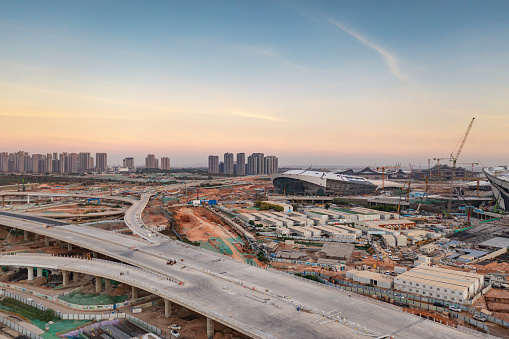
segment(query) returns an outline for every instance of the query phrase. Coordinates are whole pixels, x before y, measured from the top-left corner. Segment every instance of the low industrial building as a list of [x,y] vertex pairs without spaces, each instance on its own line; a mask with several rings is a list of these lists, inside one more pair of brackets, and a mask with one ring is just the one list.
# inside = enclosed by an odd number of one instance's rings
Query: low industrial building
[[484,276],[479,274],[428,266],[426,265],[419,265],[419,266],[405,273],[401,274],[395,278],[394,287],[398,290],[428,297],[436,298],[455,303],[462,303],[473,298],[482,289],[484,282]]
[[352,270],[346,272],[346,277],[352,279],[356,282],[375,286],[388,289],[392,288],[394,285],[394,280],[388,276],[373,272],[369,271],[364,271]]
[[427,254],[431,253],[439,249],[440,247],[441,246],[437,243],[431,243],[420,247],[419,250],[421,252]]
[[333,242],[325,242],[320,252],[320,256],[332,259],[346,259],[350,258],[352,254],[355,247],[353,244],[348,244]]

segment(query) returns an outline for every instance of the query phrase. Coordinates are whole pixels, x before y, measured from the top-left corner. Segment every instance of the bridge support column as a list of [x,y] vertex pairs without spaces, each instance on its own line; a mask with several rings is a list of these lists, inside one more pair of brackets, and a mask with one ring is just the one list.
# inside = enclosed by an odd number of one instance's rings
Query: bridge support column
[[33,267],[29,267],[27,268],[28,272],[28,280],[31,281],[34,279],[34,272]]
[[45,239],[45,246],[48,247],[50,243],[50,238],[46,236],[45,235],[44,241]]
[[108,289],[109,288],[111,284],[111,280],[106,278],[105,279],[105,289]]
[[137,299],[139,296],[139,289],[137,287],[133,286],[132,287],[132,299]]
[[79,278],[79,273],[75,272],[73,272],[73,282],[78,282]]
[[27,204],[31,203],[30,202],[30,197],[27,193]]
[[171,317],[171,302],[169,300],[165,299],[164,298],[165,314],[165,318],[167,318]]
[[27,241],[29,239],[29,235],[28,231],[24,231],[24,241]]
[[38,267],[37,270],[37,276],[38,278],[43,276],[42,268]]
[[69,283],[69,271],[66,271],[62,270],[63,284],[63,286],[67,286]]
[[98,258],[98,256],[97,252],[93,251],[92,254],[93,258]]
[[70,243],[68,243],[68,251],[72,251],[72,244]]
[[95,279],[95,285],[96,293],[101,293],[102,285],[101,287],[102,281],[102,277],[96,276]]
[[208,339],[212,339],[214,334],[214,320],[207,318],[207,337]]

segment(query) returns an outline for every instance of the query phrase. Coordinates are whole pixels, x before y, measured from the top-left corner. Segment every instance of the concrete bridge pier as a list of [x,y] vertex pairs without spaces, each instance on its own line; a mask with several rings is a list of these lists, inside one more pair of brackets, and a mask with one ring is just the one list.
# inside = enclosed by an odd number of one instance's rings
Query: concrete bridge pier
[[69,283],[69,271],[66,271],[62,270],[63,282],[63,286],[67,286]]
[[27,204],[31,203],[30,202],[30,197],[27,193]]
[[68,251],[72,251],[72,244],[70,243],[68,243]]
[[37,276],[38,278],[43,276],[42,268],[38,267],[37,270]]
[[93,258],[96,258],[97,260],[98,256],[97,252],[93,251],[92,254]]
[[28,280],[31,281],[34,279],[34,272],[33,267],[27,267],[28,273]]
[[78,282],[79,277],[79,273],[75,272],[73,272],[73,282]]
[[105,279],[105,289],[108,289],[111,285],[111,280],[106,278]]
[[136,299],[139,298],[139,289],[137,287],[133,286],[132,287],[132,299]]
[[208,339],[212,339],[214,334],[214,320],[207,318],[207,337]]
[[45,243],[45,246],[48,247],[49,247],[50,243],[50,238],[47,236],[46,235],[44,239]]
[[102,277],[96,276],[95,279],[95,285],[96,293],[101,293],[102,288],[101,284],[102,286]]
[[28,231],[24,231],[24,241],[28,241],[29,239],[29,235]]
[[171,304],[170,300],[164,299],[165,313],[165,318],[167,318],[171,317]]

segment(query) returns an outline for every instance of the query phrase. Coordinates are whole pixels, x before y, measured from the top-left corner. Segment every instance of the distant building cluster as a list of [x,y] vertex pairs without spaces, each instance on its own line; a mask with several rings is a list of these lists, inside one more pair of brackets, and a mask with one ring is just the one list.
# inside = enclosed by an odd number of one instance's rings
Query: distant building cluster
[[[123,159],[123,167],[115,166],[112,170],[108,166],[108,157],[107,153],[95,153],[95,160],[90,152],[70,153],[64,152],[60,153],[56,152],[44,154],[34,154],[30,155],[28,152],[21,151],[13,153],[0,152],[0,173],[31,173],[36,174],[43,173],[73,173],[96,172],[106,172],[110,170],[119,171],[126,171],[135,170],[134,157],[127,157]],[[159,166],[159,160],[153,154],[149,154],[145,159],[145,167],[149,169],[155,169],[170,170],[170,157],[162,157]]]
[[30,155],[28,152],[20,151],[19,152],[11,153],[4,152],[0,153],[0,172],[7,173],[72,173],[96,171],[101,172],[108,170],[107,161],[107,153],[96,153],[95,162],[90,152],[70,153],[65,152],[59,153],[56,152],[44,154],[34,154]]
[[219,156],[211,155],[208,158],[208,172],[212,174],[247,175],[272,174],[277,173],[279,169],[278,164],[278,158],[272,155],[264,156],[264,153],[254,153],[247,157],[247,163],[245,153],[237,153],[235,162],[233,153],[224,153],[223,161],[219,162]]

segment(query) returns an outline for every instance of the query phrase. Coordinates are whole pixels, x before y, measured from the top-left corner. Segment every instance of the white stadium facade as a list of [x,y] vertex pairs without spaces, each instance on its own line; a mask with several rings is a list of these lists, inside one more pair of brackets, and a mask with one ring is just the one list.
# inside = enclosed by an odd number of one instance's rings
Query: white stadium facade
[[483,171],[488,179],[492,188],[493,193],[496,200],[499,208],[508,212],[509,208],[509,168],[506,166],[498,166],[500,167],[484,168]]
[[279,194],[290,195],[336,196],[360,195],[367,194],[373,194],[377,187],[376,185],[361,177],[333,173],[304,170],[291,170],[283,173],[275,173],[269,176],[276,190]]

